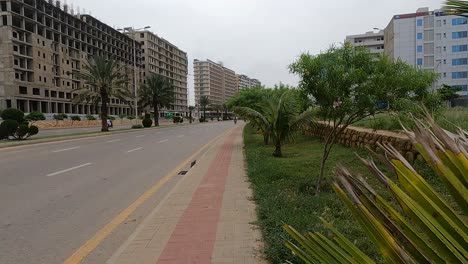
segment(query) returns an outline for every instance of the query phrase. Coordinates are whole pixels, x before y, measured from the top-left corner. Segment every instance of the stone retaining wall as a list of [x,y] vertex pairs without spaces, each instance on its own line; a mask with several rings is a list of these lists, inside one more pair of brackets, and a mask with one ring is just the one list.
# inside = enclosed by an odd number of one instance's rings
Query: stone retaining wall
[[[101,120],[97,120],[87,121],[89,120],[76,121],[72,122],[71,120],[56,121],[52,120],[47,120],[43,121],[38,121],[31,123],[37,126],[41,129],[67,128],[74,127],[97,127],[101,126]],[[115,126],[122,125],[132,125],[136,123],[141,124],[141,120],[136,121],[134,120],[122,120],[118,119],[113,121],[113,125]],[[168,122],[172,122],[172,120],[160,120],[160,123]]]
[[[338,137],[337,143],[338,143],[346,147],[365,149],[367,147],[375,151],[380,151],[377,142],[384,143],[384,142],[391,143],[399,152],[403,154],[406,159],[412,163],[419,155],[419,154],[414,148],[411,142],[405,134],[399,134],[387,131],[374,131],[370,129],[353,127],[348,127],[341,136]],[[332,129],[328,125],[320,123],[315,123],[314,125],[308,128],[303,131],[306,136],[324,139],[326,134],[326,130]]]

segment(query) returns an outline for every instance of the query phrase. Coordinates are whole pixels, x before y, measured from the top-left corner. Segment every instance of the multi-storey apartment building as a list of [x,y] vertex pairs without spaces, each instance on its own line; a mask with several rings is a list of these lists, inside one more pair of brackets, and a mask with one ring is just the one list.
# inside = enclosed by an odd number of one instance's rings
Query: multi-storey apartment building
[[199,104],[201,96],[207,96],[209,99],[211,104],[223,104],[237,92],[236,76],[234,71],[224,67],[221,63],[216,63],[210,60],[202,61],[195,59],[194,62],[194,78],[195,96],[196,104]]
[[237,80],[237,89],[240,90],[244,89],[245,88],[249,88],[261,85],[261,83],[260,81],[256,79],[252,79],[245,75],[239,74],[237,76],[236,74]]
[[346,41],[348,41],[353,45],[359,47],[365,47],[369,49],[371,53],[379,54],[384,53],[384,30],[380,30],[377,32],[369,31],[364,34],[352,35],[346,36]]
[[[181,50],[177,46],[149,31],[141,31],[135,33],[135,39],[142,45],[142,56],[144,72],[143,76],[147,76],[151,74],[159,74],[168,78],[174,86],[175,99],[174,102],[169,109],[163,109],[160,113],[160,117],[164,117],[166,112],[176,113],[176,115],[185,115],[188,107],[188,95],[187,82],[188,66],[187,53]],[[131,35],[133,33],[127,33]]]
[[446,12],[439,10],[431,11],[427,8],[421,8],[415,13],[395,15],[390,22],[385,30],[385,53],[393,59],[399,58],[411,65],[438,73],[440,77],[434,85],[435,90],[443,84],[454,86],[459,86],[462,88],[461,95],[468,97],[468,19],[464,17],[458,16],[452,12]]
[[[83,82],[76,77],[76,72],[81,72],[89,56],[102,55],[112,57],[118,60],[123,66],[122,73],[129,75],[129,90],[133,90],[133,56],[136,55],[137,78],[141,77],[139,70],[141,66],[141,45],[136,42],[136,54],[132,54],[134,43],[132,39],[89,15],[74,14],[67,5],[61,5],[59,1],[29,0],[1,0],[0,8],[0,108],[17,108],[25,112],[40,111],[47,113],[59,113],[96,114],[96,108],[89,104],[72,105],[71,100],[76,94],[75,89],[82,87]],[[129,101],[110,98],[109,114],[133,114]]]

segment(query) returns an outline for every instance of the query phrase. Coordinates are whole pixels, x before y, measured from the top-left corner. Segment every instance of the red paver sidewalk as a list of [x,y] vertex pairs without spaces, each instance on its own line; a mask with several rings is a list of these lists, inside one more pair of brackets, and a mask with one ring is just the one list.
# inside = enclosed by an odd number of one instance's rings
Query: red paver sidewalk
[[252,195],[245,174],[242,147],[242,126],[238,125],[213,145],[195,167],[191,169],[149,216],[121,248],[108,262],[121,264],[134,263],[265,263],[259,253],[262,244],[260,232],[250,223],[256,220],[255,206],[249,199]]

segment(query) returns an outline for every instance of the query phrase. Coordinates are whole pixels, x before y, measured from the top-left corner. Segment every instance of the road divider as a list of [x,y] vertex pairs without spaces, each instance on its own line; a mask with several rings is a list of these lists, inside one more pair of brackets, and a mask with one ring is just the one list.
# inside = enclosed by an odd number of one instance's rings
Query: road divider
[[49,177],[58,175],[64,173],[74,170],[87,166],[92,165],[92,163],[87,163],[80,165],[70,168],[63,170],[53,173],[47,175],[45,175]]

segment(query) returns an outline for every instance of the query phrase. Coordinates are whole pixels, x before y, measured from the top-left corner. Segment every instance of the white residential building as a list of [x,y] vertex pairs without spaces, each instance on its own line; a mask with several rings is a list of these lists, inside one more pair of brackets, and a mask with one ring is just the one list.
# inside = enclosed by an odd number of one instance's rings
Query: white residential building
[[434,90],[443,84],[462,87],[461,95],[468,97],[468,19],[457,15],[452,12],[445,12],[440,10],[430,11],[426,8],[421,8],[415,13],[395,15],[386,28],[384,37],[385,43],[385,53],[393,59],[400,59],[411,65],[438,73],[440,77],[434,84]]
[[380,54],[384,52],[384,30],[381,30],[377,32],[369,31],[364,34],[352,35],[346,36],[346,41],[350,42],[353,45],[357,47],[365,47],[369,49],[371,53],[373,53]]

